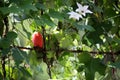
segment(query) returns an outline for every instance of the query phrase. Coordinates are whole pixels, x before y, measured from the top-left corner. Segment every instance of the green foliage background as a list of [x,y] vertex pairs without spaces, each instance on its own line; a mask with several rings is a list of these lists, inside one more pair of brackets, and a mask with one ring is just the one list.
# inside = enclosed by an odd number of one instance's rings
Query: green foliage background
[[[120,0],[0,0],[0,62],[1,60],[0,69],[0,80],[49,80],[50,78],[54,80],[111,80],[119,80],[120,76],[120,58],[119,54],[120,50]],[[67,13],[77,8],[77,2],[83,5],[89,5],[89,9],[94,13],[88,14],[83,18],[78,21],[73,20],[69,19],[69,15]],[[40,53],[36,53],[33,49],[33,45],[31,41],[31,36],[34,31],[38,31],[42,33],[45,41],[44,47],[45,51],[41,51]],[[46,55],[46,63],[43,58],[37,58],[38,55]]]

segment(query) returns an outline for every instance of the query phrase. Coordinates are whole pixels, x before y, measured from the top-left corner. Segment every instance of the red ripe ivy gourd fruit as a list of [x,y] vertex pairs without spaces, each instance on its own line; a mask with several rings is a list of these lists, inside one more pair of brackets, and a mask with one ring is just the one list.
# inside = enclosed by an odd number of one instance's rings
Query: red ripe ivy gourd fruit
[[41,33],[39,32],[34,32],[32,36],[32,40],[34,47],[37,47],[42,48],[43,46],[43,37]]

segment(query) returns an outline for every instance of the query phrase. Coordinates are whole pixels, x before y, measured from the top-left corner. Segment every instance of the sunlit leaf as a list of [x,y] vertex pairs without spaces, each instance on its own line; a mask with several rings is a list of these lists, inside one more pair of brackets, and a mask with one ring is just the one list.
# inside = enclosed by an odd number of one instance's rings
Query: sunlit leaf
[[69,36],[65,36],[67,37],[62,38],[60,42],[60,46],[64,48],[66,48],[70,47],[72,42],[72,38]]

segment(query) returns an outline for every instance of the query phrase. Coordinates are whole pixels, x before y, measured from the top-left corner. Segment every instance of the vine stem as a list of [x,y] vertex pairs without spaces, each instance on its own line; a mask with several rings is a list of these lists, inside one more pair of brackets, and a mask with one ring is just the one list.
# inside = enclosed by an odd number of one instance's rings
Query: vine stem
[[[75,53],[80,53],[85,52],[93,54],[107,54],[112,55],[112,54],[116,55],[120,55],[120,50],[115,52],[111,51],[113,52],[109,51],[111,52],[107,51],[108,52],[100,51],[94,51],[80,50],[73,50],[61,48],[57,49],[58,50],[54,49],[45,49],[47,50],[43,49],[42,48],[42,52],[55,51],[63,52],[63,51]],[[17,46],[10,46],[10,48],[14,48],[15,47],[22,50],[34,50],[34,48],[27,47]],[[1,50],[3,49],[1,48],[0,48]]]
[[[50,79],[52,79],[51,72],[50,65],[47,58],[46,47],[46,39],[45,35],[46,31],[44,26],[40,26],[42,27],[42,30],[43,34],[42,32],[43,38],[44,43],[43,41],[44,45],[43,43],[44,47],[43,45],[43,60],[47,65],[48,69],[48,73],[50,77]],[[44,13],[44,12],[41,8],[41,15],[45,14]],[[43,0],[42,0],[40,1],[39,2],[39,3],[43,4]]]
[[[98,51],[94,51],[80,50],[72,50],[61,48],[57,49],[58,50],[54,49],[45,49],[47,50],[42,49],[42,52],[55,51],[59,50],[57,51],[61,52],[66,51],[66,52],[79,53],[85,52],[93,54],[105,54],[114,55],[112,54],[116,55],[120,55],[120,50],[119,50],[115,52],[111,51],[113,52],[109,51],[111,52],[107,51],[109,52]],[[36,50],[33,48],[28,47],[14,46],[10,46],[10,48],[14,48],[15,47],[22,50]],[[3,49],[1,48],[0,48],[1,51]]]
[[[58,50],[54,49],[45,49],[47,50],[43,49],[42,48],[42,52],[55,51],[63,52],[63,51],[75,53],[87,52],[93,54],[107,54],[112,55],[114,52],[114,55],[119,55],[120,54],[120,50],[115,52],[111,51],[113,52],[110,51],[110,52],[96,51],[92,51],[82,50],[73,50],[61,48],[57,49]],[[9,48],[14,48],[15,47],[22,50],[34,50],[34,48],[26,47],[16,46],[12,46]],[[2,49],[1,47],[0,49]]]
[[43,50],[43,61],[47,64],[48,68],[48,73],[50,77],[51,80],[52,78],[51,71],[49,62],[48,61],[46,53],[47,49],[46,51],[46,44],[45,37],[45,33],[46,31],[44,27],[42,25],[43,35],[43,39],[44,43]]

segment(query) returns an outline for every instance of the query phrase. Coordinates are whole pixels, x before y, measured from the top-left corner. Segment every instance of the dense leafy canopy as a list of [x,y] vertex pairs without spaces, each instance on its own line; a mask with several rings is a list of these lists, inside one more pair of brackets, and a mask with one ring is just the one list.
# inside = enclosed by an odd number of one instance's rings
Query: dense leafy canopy
[[[120,0],[0,0],[0,62],[1,60],[0,69],[0,79],[3,80],[47,80],[51,79],[70,80],[119,80],[120,76],[120,55],[119,57],[120,49]],[[41,33],[43,37],[44,46],[41,48],[34,47],[31,39],[32,35],[35,31]]]

